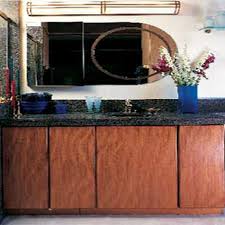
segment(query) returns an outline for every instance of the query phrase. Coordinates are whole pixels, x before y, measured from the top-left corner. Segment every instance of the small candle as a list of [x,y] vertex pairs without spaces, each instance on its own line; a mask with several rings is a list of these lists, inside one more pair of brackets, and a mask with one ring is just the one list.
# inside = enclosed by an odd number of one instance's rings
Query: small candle
[[10,75],[9,68],[5,68],[5,72],[4,70],[5,76],[5,92],[6,98],[10,98]]
[[11,104],[14,110],[16,106],[16,83],[14,79],[11,83],[11,92],[12,100]]

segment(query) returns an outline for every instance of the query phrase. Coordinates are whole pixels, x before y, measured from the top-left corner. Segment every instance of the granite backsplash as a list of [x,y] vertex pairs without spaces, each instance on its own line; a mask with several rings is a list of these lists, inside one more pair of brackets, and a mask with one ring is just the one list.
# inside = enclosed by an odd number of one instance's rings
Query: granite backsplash
[[[160,109],[161,112],[175,112],[177,111],[179,106],[178,101],[177,99],[149,99],[147,100],[133,100],[131,101],[134,109],[144,109],[155,108]],[[209,113],[216,112],[225,112],[225,98],[211,98],[209,99],[199,99],[199,112]],[[85,100],[60,100],[56,101],[52,101],[52,106],[57,102],[66,104],[67,106],[67,113],[82,112],[86,112],[87,110],[85,102]],[[102,103],[101,112],[123,112],[125,108],[125,101],[123,100],[103,100]],[[54,107],[52,107],[51,108],[50,113],[54,113]]]

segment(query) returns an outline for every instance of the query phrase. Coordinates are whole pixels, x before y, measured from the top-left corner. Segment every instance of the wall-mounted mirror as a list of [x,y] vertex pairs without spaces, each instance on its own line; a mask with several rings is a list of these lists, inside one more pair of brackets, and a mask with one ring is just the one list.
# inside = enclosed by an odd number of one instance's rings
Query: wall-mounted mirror
[[[1,48],[0,55],[0,87],[2,87],[4,78],[3,76],[4,72],[4,68],[8,66],[8,21],[4,18],[0,16],[0,34],[1,32],[0,39],[0,50]],[[0,96],[2,96],[2,94],[3,90],[0,90]]]
[[0,11],[0,50],[1,48],[0,55],[0,96],[4,96],[5,92],[4,88],[5,84],[6,80],[4,76],[5,74],[5,68],[9,68],[10,72],[10,81],[14,80],[16,83],[16,90],[18,94],[20,91],[20,87],[19,60],[19,27],[17,23],[10,19],[7,15]]
[[155,74],[151,67],[156,62],[159,57],[159,47],[163,46],[169,49],[170,53],[174,54],[176,50],[176,45],[171,36],[159,29],[148,24],[120,22],[116,23],[109,23],[55,22],[42,23],[40,27],[27,27],[27,54],[28,62],[27,60],[28,82],[29,86],[49,85],[87,85],[110,84],[141,84],[153,82],[162,78],[160,74]]

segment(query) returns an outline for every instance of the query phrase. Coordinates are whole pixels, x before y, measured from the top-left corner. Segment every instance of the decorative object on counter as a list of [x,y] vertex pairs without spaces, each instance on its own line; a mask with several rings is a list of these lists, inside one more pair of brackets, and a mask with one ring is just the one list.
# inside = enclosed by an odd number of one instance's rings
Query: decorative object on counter
[[0,84],[0,115],[5,117],[15,115],[17,110],[17,103],[16,88],[16,84],[15,80],[11,80],[11,77],[10,70],[7,66],[6,68],[3,68],[4,74],[4,82],[1,81]]
[[85,99],[86,104],[87,108],[87,110],[89,113],[93,113],[94,105],[94,101],[93,97],[89,96],[86,96]]
[[48,105],[48,102],[44,101],[36,102],[28,102],[22,101],[21,104],[21,112],[25,114],[36,114],[45,113],[43,112],[47,109]]
[[87,96],[85,102],[86,102],[87,110],[90,113],[99,113],[101,110],[101,106],[102,98],[100,97],[91,96]]
[[152,115],[157,115],[157,113],[158,113],[162,110],[159,108],[153,108],[155,107],[147,109],[148,113]]
[[5,96],[6,98],[10,98],[10,72],[9,68],[5,68],[4,70],[5,84]]
[[101,110],[101,106],[102,98],[100,97],[95,97],[94,100],[94,106],[95,112],[100,112]]
[[58,114],[66,114],[67,112],[67,104],[59,102],[58,100],[55,105],[55,113]]
[[11,105],[10,100],[3,97],[0,97],[0,117],[7,117],[12,115],[12,109]]
[[15,111],[17,102],[16,93],[16,83],[13,79],[12,81],[11,84],[11,103],[13,110],[14,111]]
[[[17,70],[17,72],[14,67],[13,69],[13,61],[11,57],[9,60],[9,65],[11,68],[8,67],[2,68],[3,74],[3,78],[4,79],[0,80],[0,94],[1,102],[0,100],[1,107],[0,114],[4,116],[13,116],[17,116],[18,106],[18,102],[20,89],[19,86],[20,85],[19,80],[19,70]],[[14,77],[13,71],[16,71],[15,75]]]
[[186,47],[184,49],[183,53],[176,53],[174,57],[172,57],[166,48],[162,47],[160,49],[160,58],[157,64],[153,66],[153,70],[162,73],[162,75],[170,75],[174,81],[178,88],[178,97],[180,105],[179,110],[183,113],[198,113],[198,101],[197,88],[202,78],[208,79],[205,72],[209,67],[209,65],[215,61],[215,55],[209,52],[204,52],[196,61],[192,62],[187,54]]
[[32,102],[41,101],[51,101],[52,99],[52,94],[45,92],[43,93],[34,93],[22,94],[21,96],[21,100],[24,101]]
[[127,113],[131,113],[132,111],[133,104],[132,104],[130,99],[126,99],[125,102],[125,107],[124,112]]
[[48,107],[49,104],[52,99],[52,95],[48,93],[28,93],[30,94],[25,94],[21,95],[21,112],[25,114],[39,114],[44,113],[47,111]]
[[192,86],[178,86],[178,101],[179,99],[178,106],[178,111],[182,113],[197,113],[198,111],[198,86],[196,85]]

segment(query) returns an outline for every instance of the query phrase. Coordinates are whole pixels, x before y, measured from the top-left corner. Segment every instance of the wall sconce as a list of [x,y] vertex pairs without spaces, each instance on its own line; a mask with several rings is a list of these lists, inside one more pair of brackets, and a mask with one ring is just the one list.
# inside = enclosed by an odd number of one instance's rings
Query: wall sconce
[[79,1],[77,0],[73,2],[50,2],[46,3],[39,1],[29,1],[27,4],[27,12],[29,16],[87,16],[110,15],[122,15],[120,16],[129,15],[175,15],[179,14],[180,9],[181,5],[180,1],[149,1],[145,0],[145,1],[140,0],[136,2],[134,1]]

